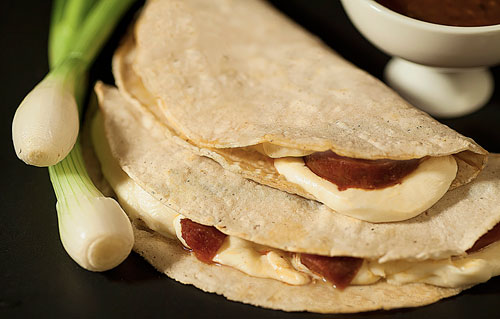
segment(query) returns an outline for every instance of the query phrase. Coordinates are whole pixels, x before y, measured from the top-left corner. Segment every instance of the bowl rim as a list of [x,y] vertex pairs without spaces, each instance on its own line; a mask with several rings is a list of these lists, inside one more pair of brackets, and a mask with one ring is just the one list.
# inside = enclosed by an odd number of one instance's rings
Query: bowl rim
[[[409,17],[392,10],[380,4],[374,0],[360,0],[359,2],[369,7],[390,19],[392,19],[404,24],[418,28],[424,29],[430,31],[434,31],[453,34],[483,34],[487,33],[500,32],[500,24],[484,26],[451,26],[428,22]],[[348,7],[348,3],[351,3],[355,0],[341,0],[344,7]]]

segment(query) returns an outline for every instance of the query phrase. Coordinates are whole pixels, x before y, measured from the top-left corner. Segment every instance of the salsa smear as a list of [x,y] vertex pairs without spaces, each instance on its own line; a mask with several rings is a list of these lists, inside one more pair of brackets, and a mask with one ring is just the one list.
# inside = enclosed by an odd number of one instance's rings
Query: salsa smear
[[408,0],[375,0],[375,1],[388,8],[403,15],[420,20],[432,23],[453,26],[484,26],[500,24],[500,0]]

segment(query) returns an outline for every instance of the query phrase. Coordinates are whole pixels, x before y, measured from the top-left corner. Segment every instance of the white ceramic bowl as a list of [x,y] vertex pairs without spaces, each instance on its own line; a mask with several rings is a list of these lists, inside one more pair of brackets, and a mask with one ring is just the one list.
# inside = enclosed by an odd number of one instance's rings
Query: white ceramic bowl
[[[386,79],[393,88],[410,101],[433,115],[444,117],[460,116],[474,111],[486,103],[493,91],[492,77],[486,67],[500,63],[500,25],[473,27],[460,27],[441,25],[417,20],[397,13],[371,0],[341,0],[348,16],[359,31],[379,49],[392,56],[401,58],[392,60],[386,69]],[[417,80],[417,89],[411,86]]]
[[370,41],[381,50],[392,56],[398,56],[413,62],[430,66],[453,68],[462,67],[473,67],[488,66],[500,63],[500,25],[477,27],[458,27],[435,24],[413,19],[395,12],[383,6],[372,0],[342,0],[343,5],[349,17],[358,30]]

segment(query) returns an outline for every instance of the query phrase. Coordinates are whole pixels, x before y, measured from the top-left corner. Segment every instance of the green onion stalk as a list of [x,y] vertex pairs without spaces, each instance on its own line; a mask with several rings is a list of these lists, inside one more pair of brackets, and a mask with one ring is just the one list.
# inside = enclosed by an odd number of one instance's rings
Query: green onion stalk
[[105,197],[93,184],[85,169],[78,137],[79,123],[84,95],[87,88],[86,75],[88,69],[123,14],[134,0],[54,0],[49,42],[50,72],[25,98],[16,112],[13,122],[13,140],[16,152],[21,159],[29,164],[39,166],[49,166],[49,174],[57,199],[58,222],[61,240],[68,254],[83,268],[94,271],[102,271],[110,269],[121,263],[129,254],[133,245],[133,235],[130,222],[118,203],[114,199]]

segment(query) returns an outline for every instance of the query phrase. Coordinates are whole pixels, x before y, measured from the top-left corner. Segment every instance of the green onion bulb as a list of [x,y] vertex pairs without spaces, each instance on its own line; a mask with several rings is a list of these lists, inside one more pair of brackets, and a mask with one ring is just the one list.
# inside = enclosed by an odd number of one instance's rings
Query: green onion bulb
[[79,128],[79,118],[77,105],[74,96],[72,83],[68,83],[68,77],[54,75],[48,76],[41,82],[27,95],[18,108],[15,114],[12,125],[12,134],[14,146],[17,156],[28,164],[41,167],[54,165],[66,157],[71,150],[77,139]]
[[108,270],[118,265],[127,257],[131,250],[134,242],[133,232],[129,219],[119,205],[114,199],[105,197],[83,197],[66,197],[63,201],[59,200],[57,204],[58,218],[61,240],[66,251],[79,265],[88,270],[95,271],[103,271]]

